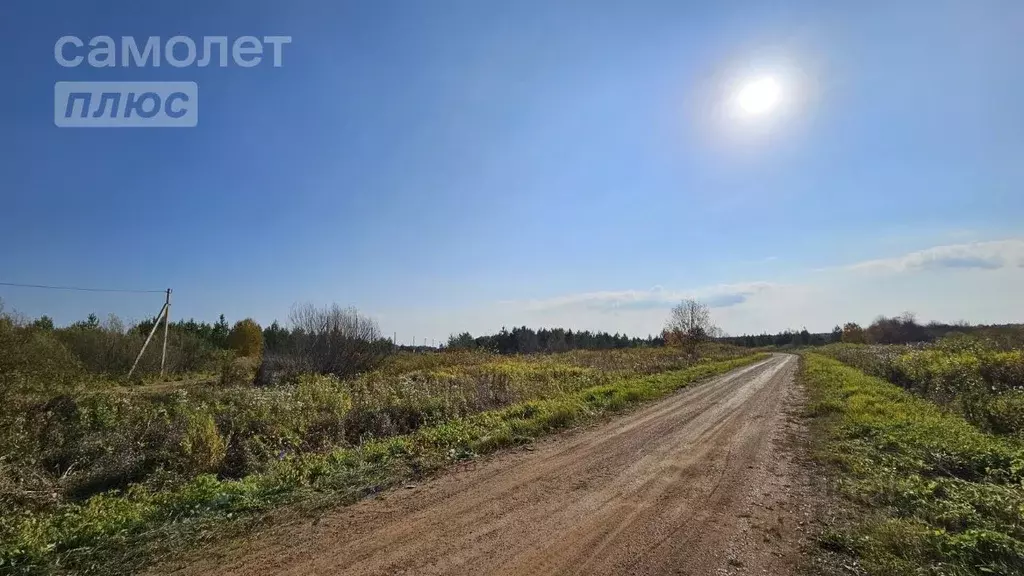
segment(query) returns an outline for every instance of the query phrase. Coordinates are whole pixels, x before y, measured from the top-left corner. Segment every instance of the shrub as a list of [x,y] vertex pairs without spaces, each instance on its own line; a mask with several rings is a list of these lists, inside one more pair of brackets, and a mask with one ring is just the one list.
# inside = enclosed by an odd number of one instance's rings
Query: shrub
[[245,357],[257,358],[261,356],[263,348],[263,333],[261,328],[254,320],[247,318],[236,323],[232,329],[228,336],[228,346],[240,356]]
[[192,412],[187,415],[187,426],[181,446],[184,457],[182,462],[185,474],[192,475],[209,472],[216,472],[225,458],[226,448],[224,441],[219,434],[213,418],[210,414],[203,412]]
[[0,399],[6,402],[5,397],[29,392],[40,393],[66,392],[74,388],[87,374],[78,359],[54,336],[53,331],[32,327],[16,325],[4,317],[0,318],[0,350]]
[[986,415],[988,426],[993,432],[1003,434],[1015,434],[1024,435],[1024,390],[1017,390],[999,395],[992,399],[987,406]]
[[303,356],[295,354],[266,353],[260,361],[254,381],[255,385],[261,387],[272,387],[294,382],[301,374],[313,372],[311,363]]
[[319,374],[331,374],[343,378],[369,371],[378,366],[393,351],[393,344],[388,340],[383,339],[376,321],[360,314],[353,308],[342,308],[336,305],[320,309],[310,305],[295,306],[291,311],[290,318],[295,330],[292,355],[296,356]]
[[[147,334],[137,326],[126,330],[116,317],[111,317],[105,325],[89,322],[78,323],[68,327],[48,331],[73,354],[88,372],[95,375],[118,376],[127,374],[144,344]],[[172,325],[168,333],[167,351],[165,369],[172,373],[194,372],[215,370],[222,353],[195,335],[183,331]],[[139,362],[135,373],[142,375],[159,373],[163,354],[162,327],[153,338]]]
[[221,384],[227,386],[247,386],[254,383],[260,363],[258,359],[250,357],[241,357],[232,359],[226,362],[222,368],[220,379]]

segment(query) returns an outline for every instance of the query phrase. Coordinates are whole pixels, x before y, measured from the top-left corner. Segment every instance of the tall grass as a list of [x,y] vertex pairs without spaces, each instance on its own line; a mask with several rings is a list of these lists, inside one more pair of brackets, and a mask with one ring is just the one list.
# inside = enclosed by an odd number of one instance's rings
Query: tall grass
[[78,572],[128,571],[152,559],[161,550],[200,538],[206,529],[218,529],[285,503],[346,501],[408,477],[425,474],[452,461],[499,449],[663,393],[701,377],[723,371],[755,359],[736,348],[712,347],[698,364],[678,351],[659,349],[512,357],[477,353],[395,355],[377,370],[344,380],[331,376],[304,375],[277,386],[227,385],[192,386],[155,393],[120,387],[86,386],[15,397],[16,404],[0,410],[0,441],[6,446],[0,464],[0,503],[5,517],[0,526],[0,566],[26,572],[45,572],[65,568]]

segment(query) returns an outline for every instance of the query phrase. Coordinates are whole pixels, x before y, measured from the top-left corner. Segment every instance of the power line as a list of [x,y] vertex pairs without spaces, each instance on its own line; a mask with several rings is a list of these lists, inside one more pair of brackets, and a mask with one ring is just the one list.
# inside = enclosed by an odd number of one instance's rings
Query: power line
[[93,288],[85,287],[59,286],[0,282],[0,286],[4,286],[28,288],[75,291],[94,292],[136,293],[165,293],[165,290],[143,290]]

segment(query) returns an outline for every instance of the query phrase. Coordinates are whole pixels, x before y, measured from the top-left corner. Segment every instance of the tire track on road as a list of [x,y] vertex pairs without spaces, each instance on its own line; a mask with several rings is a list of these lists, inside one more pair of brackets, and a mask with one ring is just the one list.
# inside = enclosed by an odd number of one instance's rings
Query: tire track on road
[[[513,574],[719,574],[738,569],[726,553],[744,538],[739,507],[767,485],[765,471],[779,458],[777,438],[784,424],[784,399],[793,385],[796,357],[778,354],[769,359],[682,390],[661,401],[595,427],[539,442],[535,450],[503,454],[480,464],[475,470],[446,474],[413,491],[401,490],[334,511],[317,526],[293,526],[256,538],[229,561],[198,563],[183,569],[184,574],[212,573],[245,576],[260,574]],[[762,554],[753,542],[747,563],[783,575],[794,561],[777,550]]]

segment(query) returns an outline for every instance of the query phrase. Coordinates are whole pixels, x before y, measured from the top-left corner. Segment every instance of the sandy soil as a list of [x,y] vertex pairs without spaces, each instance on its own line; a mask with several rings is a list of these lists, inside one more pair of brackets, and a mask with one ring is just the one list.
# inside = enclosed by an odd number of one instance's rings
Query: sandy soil
[[318,519],[274,528],[232,549],[190,564],[176,573],[252,575],[261,574],[419,574],[766,574],[792,574],[800,562],[810,514],[805,473],[792,446],[801,426],[790,410],[801,400],[792,379],[798,363],[795,356],[778,355],[692,387],[661,401],[586,429],[553,437],[528,449],[504,453],[485,461],[447,473],[420,486],[404,487],[332,512]]

